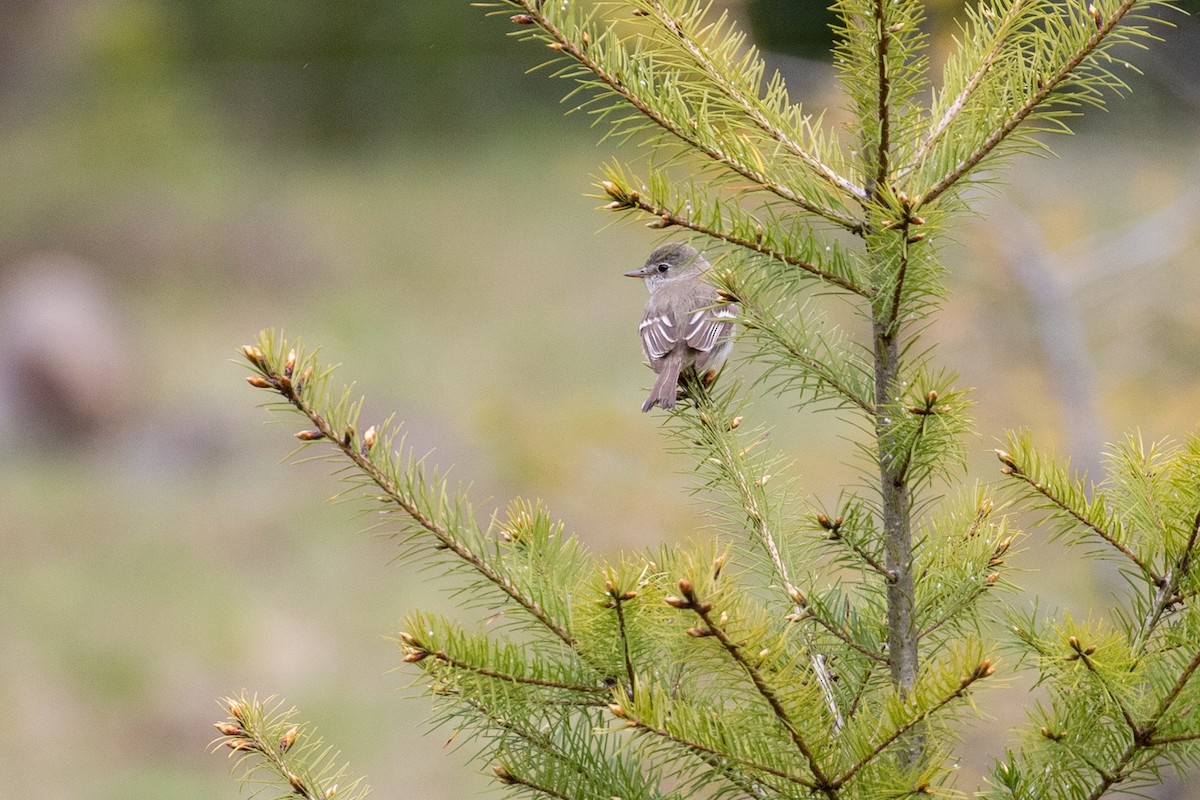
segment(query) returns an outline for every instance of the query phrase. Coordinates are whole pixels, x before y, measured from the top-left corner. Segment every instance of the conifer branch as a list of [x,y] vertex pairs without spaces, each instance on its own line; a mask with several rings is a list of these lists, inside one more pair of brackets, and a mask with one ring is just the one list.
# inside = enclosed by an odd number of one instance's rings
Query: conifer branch
[[798,621],[810,619],[823,629],[860,654],[877,663],[888,665],[889,661],[888,657],[879,652],[860,643],[850,636],[836,624],[824,618],[820,613],[815,611],[809,606],[806,611],[794,617]]
[[693,740],[681,736],[665,728],[656,726],[638,717],[629,710],[621,706],[612,708],[614,715],[626,720],[627,725],[639,731],[655,736],[685,749],[715,768],[727,767],[732,764],[743,767],[749,771],[771,775],[808,789],[815,789],[816,785],[813,781],[747,758],[723,751]]
[[295,349],[291,350],[282,369],[273,356],[269,359],[259,347],[247,345],[242,352],[258,374],[247,380],[257,388],[273,390],[312,422],[316,431],[303,432],[302,440],[316,442],[324,439],[346,458],[422,529],[434,537],[442,548],[452,553],[500,590],[570,648],[577,649],[576,640],[560,622],[552,618],[538,602],[524,593],[506,576],[460,540],[453,531],[437,522],[422,511],[416,498],[408,494],[377,465],[371,457],[374,439],[358,441],[351,431],[336,431],[320,411],[311,405],[301,390],[305,377],[294,375],[297,358]]
[[415,663],[431,658],[454,669],[472,673],[497,681],[560,690],[572,693],[589,695],[593,697],[581,704],[601,707],[607,706],[607,698],[611,693],[604,687],[569,683],[530,676],[516,675],[469,663],[449,655],[443,650],[428,650],[412,633],[402,631],[399,635],[406,654],[403,660],[409,663]]
[[360,778],[345,784],[347,768],[336,763],[338,754],[334,752],[302,724],[294,724],[295,709],[281,710],[283,704],[271,696],[262,702],[243,696],[226,700],[229,717],[215,725],[221,736],[212,743],[212,750],[227,746],[237,758],[236,769],[240,770],[242,783],[259,780],[259,773],[266,772],[274,776],[274,780],[287,795],[306,800],[362,800],[369,791]]
[[846,717],[848,721],[854,718],[859,708],[869,686],[877,663],[868,662],[864,671],[863,677],[859,685],[855,691],[850,705],[847,711]]
[[718,229],[683,215],[677,211],[648,200],[635,190],[627,190],[610,181],[604,181],[601,185],[605,192],[614,201],[604,208],[611,210],[636,209],[656,217],[655,227],[677,226],[734,245],[750,250],[797,268],[823,281],[865,298],[871,297],[873,292],[870,288],[862,286],[850,279],[825,270],[818,265],[771,247],[761,237],[751,239]]
[[933,202],[968,174],[1013,132],[1066,81],[1085,60],[1096,51],[1127,14],[1138,4],[1139,0],[1123,0],[1110,16],[1096,19],[1096,29],[1088,38],[1081,48],[1063,63],[1053,74],[1039,79],[1034,92],[1022,102],[971,152],[944,175],[936,180],[914,200],[914,209],[918,209]]
[[1192,561],[1200,536],[1200,512],[1196,512],[1188,539],[1173,568],[1168,571],[1158,588],[1147,615],[1132,642],[1133,652],[1143,652],[1150,637],[1165,613],[1183,600],[1180,590],[1182,580],[1186,577],[1191,568]]
[[724,93],[763,133],[783,146],[785,150],[795,156],[813,171],[816,175],[856,201],[865,202],[869,200],[868,192],[837,172],[813,153],[792,138],[783,128],[767,116],[758,97],[745,94],[732,78],[731,73],[715,62],[706,48],[702,46],[658,0],[647,0],[646,5],[652,10],[657,21],[670,32],[708,79]]
[[996,669],[990,660],[985,658],[967,675],[962,677],[956,689],[913,716],[877,742],[871,749],[832,782],[836,788],[842,787],[864,768],[881,755],[898,740],[918,727],[952,702],[966,695],[973,684],[992,675]]
[[960,603],[946,612],[917,633],[918,641],[922,640],[948,623],[980,599],[993,584],[996,577],[994,573],[989,575],[986,581],[978,586]]
[[820,358],[816,357],[804,343],[798,342],[785,330],[781,321],[766,311],[755,297],[737,287],[731,287],[730,301],[738,303],[742,311],[738,322],[761,338],[767,346],[756,357],[763,361],[771,356],[770,349],[775,349],[780,357],[777,365],[773,365],[771,369],[799,371],[803,377],[810,379],[819,389],[843,403],[858,409],[868,416],[875,417],[878,407],[844,376],[839,374]]
[[598,60],[589,55],[583,42],[576,43],[543,12],[541,0],[505,0],[512,5],[524,9],[522,24],[536,24],[549,36],[556,51],[575,60],[595,76],[606,89],[621,98],[638,112],[689,149],[702,154],[717,164],[751,181],[759,187],[810,213],[817,215],[850,231],[861,230],[861,221],[845,213],[818,204],[801,195],[791,187],[771,178],[760,168],[743,162],[719,146],[696,135],[685,126],[667,115],[627,85],[621,77],[611,72]]
[[[766,554],[789,599],[798,611],[805,606],[805,596],[792,581],[768,521],[763,486],[770,475],[752,480],[745,470],[744,457],[747,447],[735,452],[737,441],[733,432],[742,423],[740,418],[724,422],[709,393],[693,382],[688,390],[696,399],[699,423],[716,452],[724,473],[733,486],[759,545]],[[832,680],[822,654],[813,652],[810,659],[816,677],[834,720],[835,729],[840,729],[844,723],[833,689]]]
[[965,108],[971,98],[979,88],[999,57],[1005,43],[1004,33],[1009,29],[1027,0],[1013,0],[1002,18],[997,22],[992,44],[977,64],[962,89],[925,138],[913,159],[913,164],[919,165],[925,162],[935,144],[939,141]]
[[1004,450],[997,450],[996,454],[1002,464],[1001,472],[1024,483],[1034,492],[1047,500],[1053,508],[1065,514],[1098,536],[1115,550],[1135,564],[1144,575],[1156,586],[1162,587],[1165,579],[1149,564],[1130,548],[1119,541],[1118,537],[1101,522],[1082,512],[1058,494],[1053,486],[1046,482],[1032,478],[1026,468],[1019,464],[1010,453]]
[[619,635],[628,684],[627,695],[632,696],[636,692],[637,686],[636,675],[632,661],[622,605],[625,601],[633,599],[638,595],[633,591],[622,591],[618,590],[613,580],[609,578],[605,585],[606,592],[609,596],[611,605],[614,609],[617,617]]
[[891,81],[887,67],[891,33],[888,29],[885,12],[885,0],[873,0],[873,17],[876,30],[875,55],[877,74],[877,92],[876,121],[879,126],[873,194],[877,200],[886,183],[890,169],[890,128],[892,109],[890,99]]
[[867,551],[863,545],[853,533],[848,533],[845,527],[845,520],[843,516],[838,516],[832,519],[823,513],[818,513],[815,518],[818,526],[828,534],[824,541],[841,542],[865,565],[888,581],[896,579],[874,555]]
[[513,772],[503,764],[495,764],[492,769],[497,780],[504,785],[515,786],[521,786],[557,800],[574,800],[573,798],[550,787],[539,784],[533,780]]
[[747,674],[759,695],[765,700],[776,718],[784,728],[793,744],[805,760],[814,777],[815,791],[822,793],[830,800],[839,798],[838,787],[833,785],[796,723],[783,705],[775,691],[755,666],[742,654],[741,649],[711,617],[711,604],[698,599],[691,581],[681,578],[679,585],[682,598],[669,598],[667,602],[674,607],[694,611],[704,625],[702,636],[713,636],[728,654]]

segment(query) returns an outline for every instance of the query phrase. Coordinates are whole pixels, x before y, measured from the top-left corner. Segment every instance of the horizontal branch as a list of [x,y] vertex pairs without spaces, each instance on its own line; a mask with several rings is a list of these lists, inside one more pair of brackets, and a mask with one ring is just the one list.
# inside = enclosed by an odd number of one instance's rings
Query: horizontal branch
[[639,718],[628,709],[618,706],[610,707],[615,715],[626,720],[628,725],[638,730],[658,737],[691,751],[698,757],[709,757],[732,763],[752,771],[771,775],[808,789],[815,789],[816,785],[812,781],[765,764],[759,763],[680,736],[664,728],[660,728]]
[[795,156],[821,178],[856,201],[866,203],[870,198],[867,191],[838,173],[831,167],[797,142],[781,128],[768,119],[760,107],[759,99],[743,93],[730,78],[730,70],[715,63],[706,49],[695,40],[667,10],[660,1],[652,0],[648,4],[654,9],[656,18],[673,36],[683,49],[688,52],[706,76],[765,134],[782,145],[786,151]]
[[550,36],[557,51],[574,59],[597,78],[603,85],[664,131],[712,160],[770,192],[806,211],[821,217],[850,231],[861,230],[861,221],[847,214],[817,204],[804,197],[788,186],[772,180],[760,170],[743,163],[713,143],[704,140],[690,132],[688,128],[662,113],[634,91],[617,75],[611,73],[602,64],[587,53],[585,45],[573,41],[543,13],[541,0],[516,0],[517,5],[525,10],[528,23],[536,24]]
[[960,680],[958,688],[952,692],[899,726],[881,740],[866,754],[834,781],[835,786],[840,787],[844,785],[895,742],[931,717],[953,701],[966,695],[973,684],[992,675],[995,669],[990,659],[983,659],[973,671]]
[[607,207],[612,210],[637,209],[652,215],[658,219],[662,227],[677,226],[753,251],[802,270],[819,279],[865,298],[872,298],[874,291],[869,287],[860,286],[852,280],[825,270],[815,264],[766,245],[761,238],[751,239],[733,234],[693,220],[665,206],[651,202],[635,191],[627,191],[610,181],[604,181],[602,187],[609,196],[613,198],[613,204]]
[[1008,452],[998,449],[997,454],[1003,464],[1002,472],[1024,482],[1036,493],[1042,496],[1056,508],[1065,513],[1098,536],[1117,551],[1131,561],[1157,586],[1163,586],[1164,579],[1157,571],[1127,546],[1122,543],[1100,523],[1085,516],[1056,494],[1052,487],[1029,476]]
[[538,602],[524,593],[506,576],[459,540],[453,532],[421,511],[415,498],[409,496],[370,459],[371,448],[334,429],[327,419],[304,398],[300,389],[301,379],[292,380],[296,357],[294,349],[289,355],[282,371],[267,359],[258,347],[246,346],[242,352],[259,373],[251,382],[257,388],[273,390],[311,421],[316,430],[304,438],[313,441],[325,440],[351,462],[395,504],[421,528],[433,535],[441,547],[451,552],[503,592],[570,648],[577,649],[577,642],[567,629],[545,611]]

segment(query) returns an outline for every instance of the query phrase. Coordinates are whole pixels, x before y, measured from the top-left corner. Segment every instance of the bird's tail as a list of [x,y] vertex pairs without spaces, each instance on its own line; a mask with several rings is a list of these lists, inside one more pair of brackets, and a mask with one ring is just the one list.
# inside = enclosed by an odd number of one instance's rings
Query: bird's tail
[[643,404],[642,411],[647,412],[657,404],[667,410],[675,408],[676,403],[678,382],[682,367],[683,358],[676,354],[672,354],[667,357],[662,369],[659,373],[654,386],[649,396]]

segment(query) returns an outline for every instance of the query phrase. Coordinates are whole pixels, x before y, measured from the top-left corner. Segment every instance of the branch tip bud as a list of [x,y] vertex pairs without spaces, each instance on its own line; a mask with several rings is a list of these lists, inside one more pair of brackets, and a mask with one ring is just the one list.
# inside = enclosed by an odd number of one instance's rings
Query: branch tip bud
[[257,346],[249,345],[245,345],[241,348],[243,354],[248,361],[257,366],[261,366],[264,361],[264,356],[261,350]]
[[229,712],[232,717],[240,721],[244,721],[244,715],[245,711],[241,702],[237,700],[230,698],[227,703],[227,707]]
[[280,753],[285,753],[292,747],[296,740],[298,733],[298,726],[293,726],[286,732],[282,736],[279,743],[279,749]]
[[264,377],[259,375],[246,376],[246,382],[255,388],[266,389],[273,388],[272,383]]
[[297,352],[294,348],[290,349],[285,361],[284,370],[285,376],[289,378],[293,375],[297,360]]
[[510,17],[510,21],[519,25],[532,25],[535,21],[531,15],[522,13],[513,15]]
[[302,441],[316,441],[324,438],[325,434],[318,430],[304,430],[293,433],[294,437]]

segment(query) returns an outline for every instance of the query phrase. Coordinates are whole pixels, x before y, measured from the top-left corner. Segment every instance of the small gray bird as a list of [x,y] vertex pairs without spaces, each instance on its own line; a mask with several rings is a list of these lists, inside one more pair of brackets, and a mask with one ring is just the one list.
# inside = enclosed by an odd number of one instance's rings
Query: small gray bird
[[655,248],[641,269],[625,273],[629,277],[644,279],[650,295],[639,330],[645,354],[658,378],[641,411],[647,412],[656,404],[667,410],[675,407],[680,373],[693,367],[706,386],[713,381],[731,350],[736,306],[721,301],[713,287],[704,281],[703,274],[710,266],[700,253],[686,244],[671,243]]

